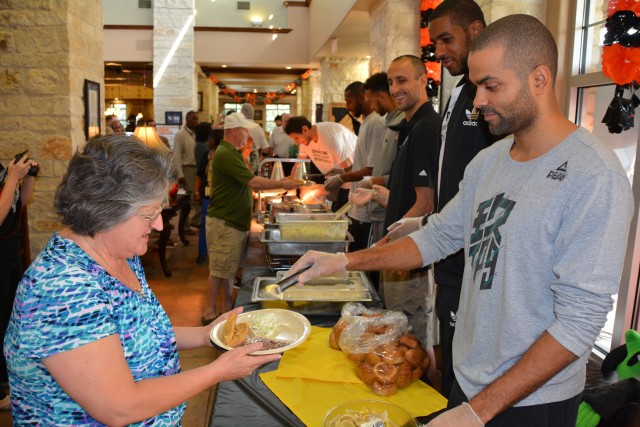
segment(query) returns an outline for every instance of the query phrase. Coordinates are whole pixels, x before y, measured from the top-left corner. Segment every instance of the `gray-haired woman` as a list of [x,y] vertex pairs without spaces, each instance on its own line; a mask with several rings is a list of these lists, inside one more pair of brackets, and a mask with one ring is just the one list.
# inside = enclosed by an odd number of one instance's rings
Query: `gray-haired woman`
[[35,421],[43,425],[125,425],[143,421],[145,425],[178,425],[187,399],[218,382],[243,377],[262,364],[278,359],[279,355],[249,356],[261,346],[251,345],[228,351],[211,364],[183,372],[180,368],[178,350],[211,345],[208,337],[211,327],[173,327],[145,279],[139,256],[146,252],[150,231],[162,229],[161,209],[170,183],[176,176],[169,153],[149,149],[136,139],[120,134],[90,140],[84,150],[75,154],[56,193],[55,206],[65,228],[54,235],[28,270],[20,283],[4,347],[8,365],[14,423],[21,424]]

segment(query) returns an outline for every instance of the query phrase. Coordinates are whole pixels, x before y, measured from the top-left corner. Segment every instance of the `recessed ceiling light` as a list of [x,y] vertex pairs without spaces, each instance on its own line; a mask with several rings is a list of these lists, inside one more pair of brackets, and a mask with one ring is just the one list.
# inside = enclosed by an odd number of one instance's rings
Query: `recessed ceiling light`
[[255,87],[253,90],[253,93],[258,93],[258,91]]
[[278,36],[279,35],[274,33],[272,36],[272,40],[276,40]]
[[272,20],[273,18],[273,14],[270,14],[268,18],[268,20]]
[[273,29],[273,25],[271,25],[270,24],[269,29]]
[[293,67],[289,66],[284,67],[288,70],[289,70]]
[[220,67],[224,68],[227,68],[227,65],[223,65]]

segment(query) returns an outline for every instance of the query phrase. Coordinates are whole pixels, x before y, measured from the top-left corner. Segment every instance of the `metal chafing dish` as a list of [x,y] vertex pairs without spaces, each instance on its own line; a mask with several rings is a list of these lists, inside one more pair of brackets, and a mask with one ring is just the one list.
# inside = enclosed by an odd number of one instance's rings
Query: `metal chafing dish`
[[276,284],[284,275],[285,271],[279,271],[276,277],[258,277],[254,280],[254,284],[251,301],[260,303],[261,308],[280,308],[289,309],[307,315],[331,315],[340,314],[345,302],[371,302],[375,293],[371,284],[364,272],[349,272],[349,278],[345,280],[334,278],[318,278],[307,282],[302,286],[293,286],[287,289],[282,293],[281,298],[266,290],[267,286]]
[[298,213],[278,213],[276,216],[276,221],[279,226],[281,235],[283,240],[308,241],[332,241],[345,240],[349,223],[349,219],[335,219],[335,213],[316,213],[312,214]]
[[349,243],[353,241],[350,235],[346,239],[323,241],[298,241],[282,240],[280,230],[277,226],[270,225],[262,231],[259,239],[265,246],[265,254],[270,267],[274,270],[281,269],[287,269],[301,256],[310,250],[334,253],[339,252],[345,252]]

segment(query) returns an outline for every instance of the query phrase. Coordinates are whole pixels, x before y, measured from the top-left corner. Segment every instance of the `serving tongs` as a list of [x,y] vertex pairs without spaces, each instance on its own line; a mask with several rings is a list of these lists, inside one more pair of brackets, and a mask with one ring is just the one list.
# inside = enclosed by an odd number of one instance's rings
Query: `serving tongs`
[[333,218],[334,220],[338,220],[342,218],[351,208],[352,206],[352,202],[348,202],[339,209],[334,213],[334,217]]
[[298,282],[298,276],[313,266],[311,265],[304,267],[293,274],[283,279],[276,283],[276,286],[271,293],[277,297],[277,298],[282,299],[283,297],[283,292],[290,287],[294,285]]

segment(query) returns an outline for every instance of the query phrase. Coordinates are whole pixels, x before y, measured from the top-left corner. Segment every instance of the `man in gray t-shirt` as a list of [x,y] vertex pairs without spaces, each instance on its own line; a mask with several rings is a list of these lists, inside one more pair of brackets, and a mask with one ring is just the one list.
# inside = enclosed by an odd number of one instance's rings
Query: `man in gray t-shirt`
[[562,115],[554,93],[558,51],[551,33],[534,17],[512,14],[489,25],[474,41],[469,56],[470,80],[478,87],[474,105],[481,110],[492,134],[514,134],[479,153],[467,167],[458,193],[440,213],[428,217],[428,223],[409,236],[368,250],[347,254],[307,253],[289,272],[310,264],[314,266],[297,278],[302,282],[319,275],[344,276],[346,270],[394,268],[402,271],[429,264],[464,247],[465,267],[453,346],[454,383],[446,411],[426,425],[432,427],[575,426],[580,395],[585,383],[585,365],[594,342],[604,324],[620,281],[633,203],[629,182],[614,152],[583,129],[578,128]]

